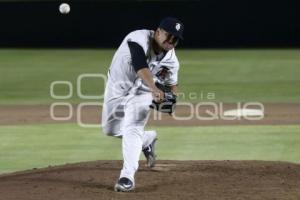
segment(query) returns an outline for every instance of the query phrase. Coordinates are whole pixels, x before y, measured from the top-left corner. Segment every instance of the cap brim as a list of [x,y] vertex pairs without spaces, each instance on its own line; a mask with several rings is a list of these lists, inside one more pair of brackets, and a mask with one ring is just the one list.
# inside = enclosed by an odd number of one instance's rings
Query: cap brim
[[181,40],[184,40],[183,36],[180,34],[174,34],[170,33]]
[[183,36],[179,33],[178,32],[174,32],[166,29],[162,27],[158,27],[161,28],[167,32],[180,39],[180,40],[184,40]]
[[[178,32],[174,32],[170,31],[169,33],[178,38],[182,40],[183,40],[183,38],[182,34],[181,34]],[[167,32],[168,32],[168,31],[167,30]]]

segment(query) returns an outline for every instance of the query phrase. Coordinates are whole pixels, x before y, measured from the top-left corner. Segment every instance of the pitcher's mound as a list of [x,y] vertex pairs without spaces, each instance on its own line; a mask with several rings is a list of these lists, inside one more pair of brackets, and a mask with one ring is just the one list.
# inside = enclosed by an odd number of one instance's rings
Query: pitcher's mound
[[136,191],[131,193],[117,193],[113,191],[113,186],[117,179],[122,165],[122,161],[98,161],[93,162],[74,164],[15,173],[0,176],[0,199],[7,200],[73,200],[128,199],[132,200],[137,199],[141,200],[152,199],[168,199],[172,200],[181,199],[187,200],[196,199],[202,200],[235,199],[265,199],[296,200],[300,199],[300,165],[280,162],[246,161],[159,161],[156,167],[151,170],[144,166],[144,162],[140,162],[140,168],[136,178]]

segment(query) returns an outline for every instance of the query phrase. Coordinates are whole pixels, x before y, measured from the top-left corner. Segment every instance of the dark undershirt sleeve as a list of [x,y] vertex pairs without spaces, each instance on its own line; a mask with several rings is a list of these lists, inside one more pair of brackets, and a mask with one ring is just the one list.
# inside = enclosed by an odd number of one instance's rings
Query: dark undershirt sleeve
[[135,42],[127,41],[130,51],[132,60],[132,64],[135,71],[136,72],[140,71],[139,70],[144,68],[148,68],[148,65],[146,61],[146,56],[143,49],[140,45]]

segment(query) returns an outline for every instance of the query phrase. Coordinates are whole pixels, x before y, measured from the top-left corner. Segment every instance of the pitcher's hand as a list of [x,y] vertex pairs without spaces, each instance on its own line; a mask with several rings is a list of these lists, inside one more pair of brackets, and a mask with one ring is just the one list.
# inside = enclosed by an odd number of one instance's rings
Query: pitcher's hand
[[164,98],[164,92],[156,87],[154,87],[152,88],[152,92],[153,100],[158,103],[159,103],[164,100],[165,96]]

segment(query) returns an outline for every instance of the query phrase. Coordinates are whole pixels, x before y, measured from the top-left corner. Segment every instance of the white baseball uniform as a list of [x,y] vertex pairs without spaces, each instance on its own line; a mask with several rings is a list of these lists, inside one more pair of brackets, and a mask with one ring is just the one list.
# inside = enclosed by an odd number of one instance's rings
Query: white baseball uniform
[[149,117],[150,110],[149,106],[151,105],[153,99],[150,90],[137,75],[132,65],[130,49],[127,42],[135,42],[141,46],[144,50],[149,68],[153,75],[154,80],[166,85],[176,85],[178,77],[179,63],[177,58],[173,49],[164,54],[156,55],[151,47],[152,42],[154,35],[154,31],[150,30],[137,30],[128,34],[122,42],[114,56],[108,74],[108,80],[106,85],[102,115],[102,126],[104,134],[118,137],[122,137],[122,147],[124,163],[120,176],[128,178],[134,183],[134,175],[138,168],[138,163],[141,150],[151,144],[156,137],[156,131],[143,131]]

